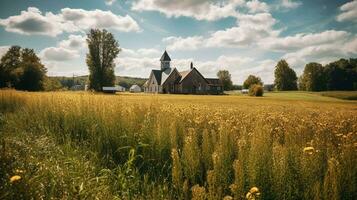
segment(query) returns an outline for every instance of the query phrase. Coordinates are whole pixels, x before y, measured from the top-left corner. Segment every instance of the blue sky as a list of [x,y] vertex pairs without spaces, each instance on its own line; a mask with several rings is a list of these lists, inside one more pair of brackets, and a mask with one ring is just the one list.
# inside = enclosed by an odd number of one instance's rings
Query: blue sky
[[233,82],[240,85],[249,74],[259,75],[265,83],[272,83],[274,67],[279,59],[286,59],[299,75],[305,64],[313,61],[325,64],[339,58],[357,57],[357,1],[344,1],[316,0],[312,1],[292,0],[180,0],[96,0],[70,1],[2,0],[0,4],[0,55],[7,51],[9,46],[14,45],[35,49],[48,69],[48,75],[63,75],[67,76],[88,74],[85,58],[87,51],[85,40],[89,28],[105,28],[114,34],[122,49],[116,61],[115,74],[120,75],[142,77],[148,77],[152,68],[159,68],[159,58],[166,48],[172,59],[172,66],[182,70],[188,69],[191,61],[206,77],[215,77],[216,72],[222,68],[231,71]]

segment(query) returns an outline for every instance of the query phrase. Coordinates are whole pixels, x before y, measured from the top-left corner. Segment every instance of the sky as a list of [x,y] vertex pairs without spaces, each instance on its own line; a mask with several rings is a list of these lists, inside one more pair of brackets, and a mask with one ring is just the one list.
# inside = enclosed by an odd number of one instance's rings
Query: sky
[[264,83],[273,83],[275,63],[284,58],[299,76],[308,62],[326,64],[340,58],[357,58],[357,1],[331,0],[189,0],[73,0],[52,1],[23,0],[0,0],[0,56],[4,54],[11,45],[34,49],[47,68],[49,76],[75,76],[88,74],[88,68],[85,62],[87,52],[86,35],[91,28],[108,29],[119,42],[121,50],[116,60],[115,75],[147,78],[151,70],[160,68],[159,58],[166,49],[172,60],[171,66],[176,67],[179,71],[189,69],[191,63],[206,77],[215,77],[218,70],[230,70],[234,84],[242,84],[249,74],[260,76]]

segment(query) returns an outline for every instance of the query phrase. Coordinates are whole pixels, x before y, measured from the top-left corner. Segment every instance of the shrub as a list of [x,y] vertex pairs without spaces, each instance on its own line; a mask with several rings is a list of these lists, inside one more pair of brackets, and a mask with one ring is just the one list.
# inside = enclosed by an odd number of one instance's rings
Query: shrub
[[249,89],[249,95],[252,96],[263,96],[264,91],[263,86],[256,84],[252,85]]

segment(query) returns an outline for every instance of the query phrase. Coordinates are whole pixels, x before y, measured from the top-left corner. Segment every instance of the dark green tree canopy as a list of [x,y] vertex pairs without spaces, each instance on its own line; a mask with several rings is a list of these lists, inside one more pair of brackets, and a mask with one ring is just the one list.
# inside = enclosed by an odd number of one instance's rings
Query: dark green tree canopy
[[90,72],[89,79],[89,88],[98,91],[102,91],[102,86],[114,86],[115,80],[114,70],[115,66],[114,60],[120,52],[119,44],[111,33],[106,30],[95,29],[91,29],[89,34],[87,34],[87,40],[89,52],[87,55],[86,61]]
[[289,90],[297,90],[297,76],[295,72],[292,68],[289,67],[288,63],[284,60],[280,60],[277,64],[277,65],[274,72],[275,78],[274,82],[276,89],[280,91]]
[[217,77],[219,78],[223,85],[225,91],[226,90],[231,90],[231,89],[233,85],[231,78],[231,75],[228,70],[221,70],[217,72]]
[[255,84],[258,85],[263,85],[263,81],[262,83],[261,78],[253,75],[249,75],[247,79],[245,80],[243,84],[243,88],[246,89],[250,88],[250,86]]
[[33,49],[27,49],[29,48],[22,49],[18,46],[12,46],[1,59],[0,68],[0,87],[14,87],[17,89],[21,90],[36,91],[44,89],[44,80],[46,77],[46,69],[41,62],[39,57],[35,53]]
[[18,74],[20,73],[21,55],[21,47],[19,46],[11,46],[8,51],[2,56],[0,66],[0,87],[14,87],[18,84],[19,78]]
[[323,66],[321,64],[312,62],[313,63],[309,63],[305,66],[304,71],[299,81],[299,87],[304,90],[311,91],[322,91],[326,89],[325,77],[324,70]]
[[356,90],[357,88],[357,59],[352,59],[348,60],[344,59],[340,59],[340,60],[328,64],[324,67],[324,71],[326,78],[326,86],[327,90]]

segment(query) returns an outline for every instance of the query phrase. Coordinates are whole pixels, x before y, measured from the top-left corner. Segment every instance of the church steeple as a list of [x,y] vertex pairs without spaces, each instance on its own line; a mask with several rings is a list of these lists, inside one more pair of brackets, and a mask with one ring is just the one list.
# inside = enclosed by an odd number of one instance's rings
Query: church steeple
[[164,70],[170,68],[170,63],[171,59],[168,54],[166,50],[165,51],[161,57],[160,62],[161,60],[161,70]]

